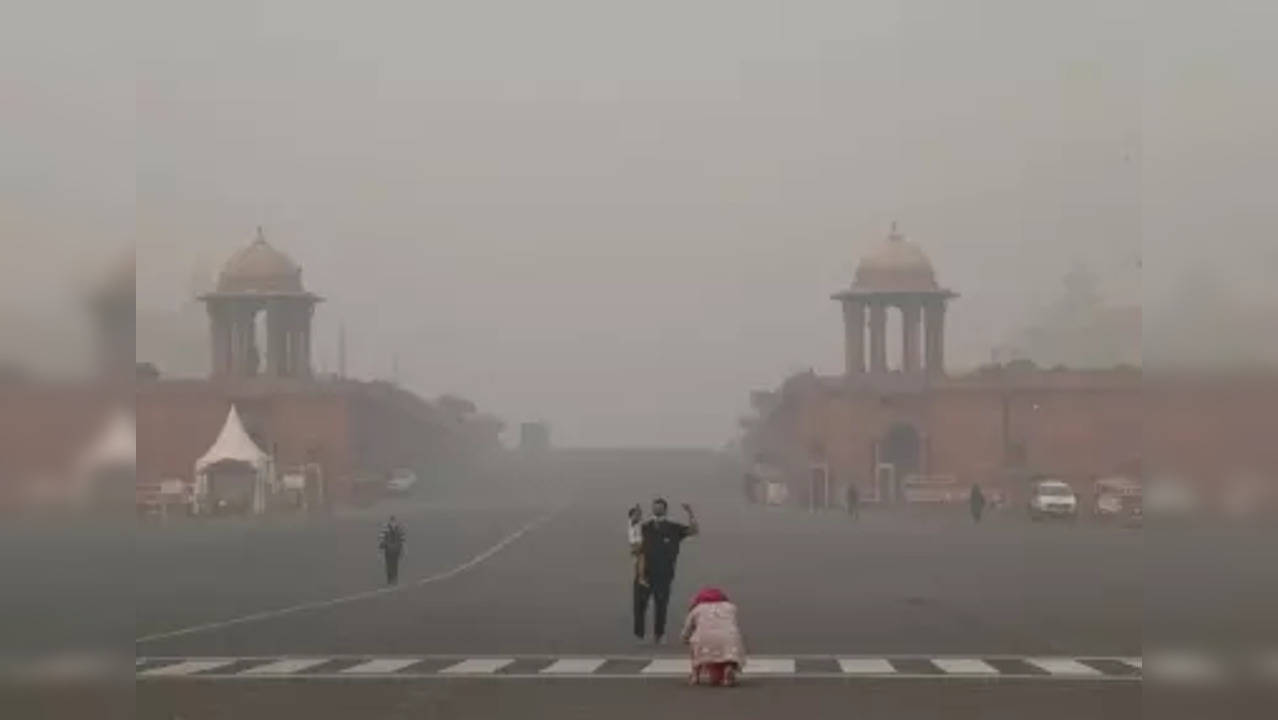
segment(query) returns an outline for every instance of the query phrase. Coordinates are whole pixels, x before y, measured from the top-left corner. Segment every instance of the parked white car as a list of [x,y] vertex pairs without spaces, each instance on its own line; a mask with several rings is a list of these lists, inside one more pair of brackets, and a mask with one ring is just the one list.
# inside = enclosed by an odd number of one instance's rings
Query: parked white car
[[1078,499],[1071,486],[1060,480],[1044,480],[1037,482],[1029,501],[1029,516],[1036,521],[1048,518],[1076,519],[1078,510]]
[[1142,502],[1143,488],[1139,480],[1120,476],[1098,479],[1093,486],[1094,502],[1092,510],[1093,517],[1101,521],[1120,521],[1128,525],[1140,525],[1143,521],[1143,507]]

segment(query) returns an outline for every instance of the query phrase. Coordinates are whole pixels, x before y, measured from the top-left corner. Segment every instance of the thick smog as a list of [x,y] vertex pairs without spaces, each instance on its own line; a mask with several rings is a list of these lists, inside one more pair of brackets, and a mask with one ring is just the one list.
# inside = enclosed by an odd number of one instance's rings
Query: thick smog
[[1278,501],[1278,317],[1272,7],[1256,4],[940,2],[519,2],[398,4],[233,0],[214,4],[17,4],[0,34],[4,120],[0,178],[0,716],[44,718],[753,717],[1261,717],[1278,690],[1278,575],[1272,570]]

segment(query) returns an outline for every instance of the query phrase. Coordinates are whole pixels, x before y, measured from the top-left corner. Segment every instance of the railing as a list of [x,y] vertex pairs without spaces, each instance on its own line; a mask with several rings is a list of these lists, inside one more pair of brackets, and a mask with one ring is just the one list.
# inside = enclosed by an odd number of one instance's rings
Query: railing
[[135,491],[136,503],[138,507],[161,507],[165,505],[188,505],[194,502],[194,483],[177,480],[167,480],[155,482],[138,482]]

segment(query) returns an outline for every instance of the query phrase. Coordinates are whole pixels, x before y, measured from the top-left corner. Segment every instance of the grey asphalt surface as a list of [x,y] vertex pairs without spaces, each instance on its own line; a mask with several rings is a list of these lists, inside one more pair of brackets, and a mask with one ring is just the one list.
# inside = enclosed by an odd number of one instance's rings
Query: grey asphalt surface
[[1142,717],[1142,694],[1139,685],[1039,684],[949,684],[937,682],[779,681],[748,683],[733,689],[692,688],[677,682],[583,681],[510,682],[458,681],[439,683],[274,684],[264,683],[233,684],[163,683],[139,687],[136,717],[142,720],[199,720],[280,717],[316,719],[377,718],[527,718],[680,720],[730,718],[741,720],[784,717],[883,719],[944,718],[948,720],[985,720],[1034,718],[1038,720],[1127,719]]
[[[866,512],[857,523],[838,511],[817,513],[747,506],[735,482],[717,475],[714,465],[694,456],[676,477],[639,467],[593,469],[584,463],[556,469],[577,478],[520,498],[500,492],[485,500],[452,498],[414,508],[405,503],[395,508],[410,536],[400,587],[392,593],[193,634],[138,643],[138,655],[189,655],[537,653],[633,654],[638,650],[630,633],[630,571],[623,538],[626,505],[661,494],[696,508],[704,534],[685,543],[672,600],[674,621],[698,586],[710,584],[724,588],[739,604],[751,652],[763,654],[1023,654],[1140,655],[1144,607],[1141,534],[1128,529],[1032,524],[1004,516],[974,527],[961,508],[937,513]],[[160,529],[150,538],[139,537],[137,619],[138,637],[378,588],[381,570],[374,542],[382,511],[325,522],[227,528]],[[415,581],[465,563],[534,520],[542,522],[499,552],[453,578],[420,586]]]
[[[679,622],[688,597],[703,584],[721,585],[738,603],[750,652],[762,655],[1025,655],[1134,656],[1153,639],[1170,640],[1191,629],[1272,639],[1277,582],[1269,571],[1249,571],[1267,553],[1254,537],[1028,522],[1013,510],[974,527],[962,508],[903,512],[868,509],[856,523],[842,513],[748,506],[741,498],[739,478],[707,453],[570,453],[512,467],[461,487],[431,489],[418,497],[316,518],[237,519],[138,527],[130,537],[132,601],[119,605],[117,582],[103,613],[134,610],[133,639],[267,611],[285,611],[254,621],[132,643],[137,656],[432,655],[681,655],[682,648],[638,646],[630,635],[630,567],[623,540],[625,508],[659,495],[695,506],[704,534],[685,543],[672,602],[672,622]],[[135,716],[172,718],[261,717],[651,717],[773,717],[792,711],[822,717],[856,709],[856,717],[1134,717],[1149,700],[1148,684],[1031,680],[918,680],[754,678],[736,692],[686,688],[679,679],[611,680],[195,680],[138,681]],[[402,517],[409,536],[400,588],[390,592],[291,613],[289,607],[350,597],[383,586],[376,530],[391,511]],[[67,612],[64,600],[40,604],[36,590],[5,595],[6,640],[18,648],[49,629],[45,619]],[[82,565],[105,577],[112,554],[105,551]],[[14,607],[34,620],[15,623]]]

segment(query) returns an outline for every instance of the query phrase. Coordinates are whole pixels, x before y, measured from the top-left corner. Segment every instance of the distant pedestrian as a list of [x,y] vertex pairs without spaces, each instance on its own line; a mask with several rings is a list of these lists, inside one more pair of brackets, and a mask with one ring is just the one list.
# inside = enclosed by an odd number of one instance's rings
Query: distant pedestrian
[[688,521],[687,525],[667,520],[668,504],[664,499],[658,498],[652,502],[652,517],[641,525],[645,583],[637,579],[633,584],[633,630],[636,637],[642,640],[645,636],[647,606],[650,597],[653,601],[654,609],[653,638],[655,643],[660,644],[665,634],[668,606],[680,545],[684,539],[698,534],[699,527],[691,507],[687,503],[683,505]]
[[845,489],[845,502],[847,511],[850,517],[855,520],[859,515],[859,493],[855,482],[849,481]]
[[969,499],[970,512],[975,523],[980,523],[987,503],[985,496],[979,484],[974,483],[971,488]]
[[392,585],[397,584],[400,559],[406,538],[404,530],[393,514],[382,530],[379,539],[379,548],[383,551],[387,584]]
[[745,662],[745,648],[737,620],[737,608],[722,591],[716,588],[704,588],[695,597],[684,624],[681,638],[690,646],[692,671],[689,683],[731,686],[736,684],[736,678]]

